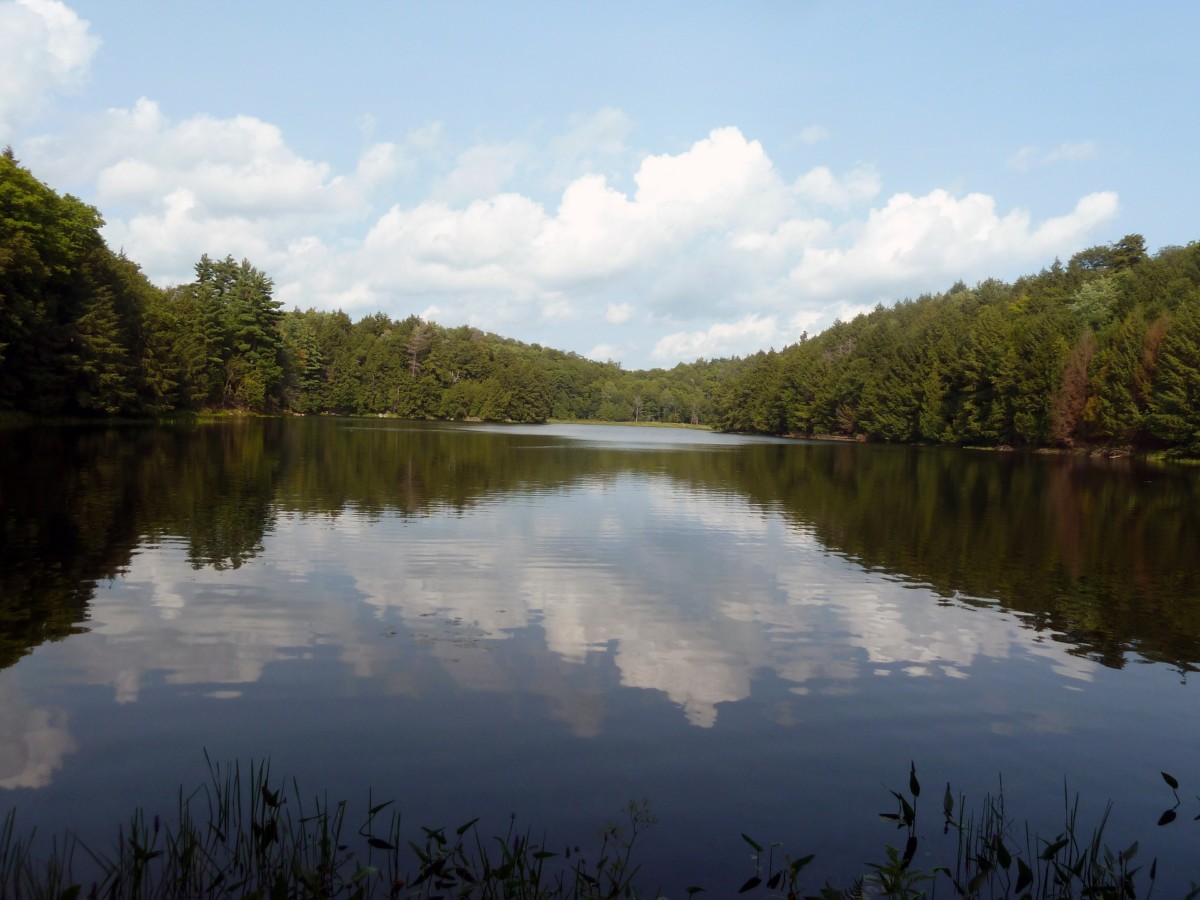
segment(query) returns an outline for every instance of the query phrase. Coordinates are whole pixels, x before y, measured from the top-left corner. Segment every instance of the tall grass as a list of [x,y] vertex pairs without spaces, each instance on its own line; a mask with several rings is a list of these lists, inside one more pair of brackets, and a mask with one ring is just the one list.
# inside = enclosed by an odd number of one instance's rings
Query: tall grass
[[305,797],[297,783],[274,783],[267,762],[224,765],[209,760],[209,781],[190,794],[179,793],[176,815],[166,820],[137,810],[117,831],[115,846],[109,851],[88,847],[70,835],[54,841],[43,859],[33,853],[34,835],[24,838],[17,833],[15,810],[8,813],[0,827],[0,900],[14,898],[129,898],[133,900],[216,897],[270,898],[465,897],[490,899],[634,897],[632,849],[638,833],[652,820],[645,804],[629,804],[627,824],[605,828],[592,857],[569,845],[556,853],[511,820],[506,834],[485,839],[472,820],[454,829],[420,827],[415,840],[403,840],[400,816],[391,801],[369,804],[357,829],[347,823],[347,802]]
[[[393,803],[369,800],[356,828],[349,824],[347,802],[304,796],[296,782],[273,782],[268,762],[221,765],[209,760],[209,780],[191,793],[179,792],[175,814],[165,819],[136,810],[118,829],[111,849],[86,846],[68,832],[35,853],[34,835],[21,836],[12,811],[0,823],[0,900],[40,900],[195,898],[478,898],[482,900],[590,900],[661,896],[640,886],[633,851],[639,833],[654,820],[645,803],[629,804],[624,824],[606,826],[588,853],[573,845],[553,845],[510,822],[506,833],[485,838],[474,819],[453,829],[420,827],[406,834]],[[812,881],[813,855],[794,856],[742,834],[752,851],[753,873],[743,882],[711,893],[824,900],[870,897],[1028,898],[1034,900],[1146,898],[1154,894],[1158,860],[1142,864],[1136,843],[1115,853],[1104,842],[1109,813],[1086,835],[1078,818],[1078,802],[1064,792],[1064,826],[1053,838],[1040,837],[1010,820],[1001,789],[968,813],[948,784],[934,826],[953,836],[954,858],[933,866],[914,866],[923,839],[917,825],[922,788],[912,765],[906,791],[890,791],[895,810],[881,814],[903,839],[889,844],[856,882],[842,887]],[[1179,802],[1176,779],[1163,773],[1177,804],[1163,814],[1160,825],[1173,821]],[[688,896],[706,892],[700,885],[683,889]],[[1187,897],[1200,897],[1195,886]]]
[[[890,791],[897,808],[879,815],[902,831],[903,847],[888,844],[880,861],[865,864],[866,874],[844,889],[825,885],[812,892],[805,890],[804,871],[813,857],[785,858],[778,866],[769,855],[763,875],[762,847],[746,835],[742,837],[755,848],[756,874],[740,888],[744,894],[763,886],[775,896],[821,900],[856,900],[863,897],[884,897],[899,900],[941,896],[956,898],[1019,898],[1023,900],[1145,900],[1153,895],[1157,880],[1157,858],[1143,866],[1137,842],[1115,852],[1104,841],[1112,804],[1089,832],[1079,819],[1079,796],[1072,798],[1064,785],[1064,824],[1052,838],[1042,837],[1011,819],[1006,809],[1002,785],[997,794],[985,796],[978,810],[964,811],[964,797],[956,797],[948,783],[942,799],[942,832],[956,836],[954,857],[944,864],[921,867],[912,865],[922,841],[917,825],[921,786],[913,764],[910,769],[907,792]],[[1179,802],[1177,781],[1168,773],[1161,774],[1175,795],[1175,806],[1163,813],[1159,825],[1173,822]],[[1200,888],[1193,884],[1185,900],[1200,897]]]

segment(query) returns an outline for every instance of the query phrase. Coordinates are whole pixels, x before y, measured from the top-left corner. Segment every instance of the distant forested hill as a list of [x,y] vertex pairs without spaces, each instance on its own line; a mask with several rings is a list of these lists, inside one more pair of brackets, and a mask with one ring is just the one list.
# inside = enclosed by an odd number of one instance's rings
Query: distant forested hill
[[720,378],[737,368],[738,361],[696,362],[665,370],[626,372],[618,366],[468,328],[445,328],[412,316],[398,323],[379,313],[353,323],[343,312],[282,311],[270,277],[245,260],[200,258],[193,282],[163,290],[151,284],[133,261],[111,251],[98,232],[104,221],[94,208],[41,184],[7,149],[0,157],[0,408],[46,415],[156,415],[177,411],[230,409],[275,412],[366,414],[536,422],[548,418],[707,423]]
[[1081,444],[1179,448],[1200,455],[1200,243],[1165,248],[1149,257],[1140,235],[1130,235],[1111,245],[1094,247],[1012,284],[989,280],[970,288],[959,282],[948,291],[878,308],[779,351],[747,358],[716,400],[715,424],[724,430],[784,434],[827,434],[883,441],[1069,447]]
[[179,411],[233,409],[537,422],[549,418],[710,424],[729,431],[854,437],[882,441],[1069,447],[1081,444],[1176,448],[1200,456],[1200,244],[1165,248],[1150,256],[1139,234],[1090,249],[1012,284],[991,280],[882,307],[783,349],[740,359],[702,360],[668,369],[627,372],[618,366],[464,327],[448,328],[411,316],[398,322],[381,313],[353,322],[344,312],[281,310],[270,277],[246,260],[200,258],[192,283],[164,289],[149,283],[135,262],[109,249],[98,232],[103,222],[97,210],[40,182],[6,150],[0,157],[0,408],[45,414],[146,416]]

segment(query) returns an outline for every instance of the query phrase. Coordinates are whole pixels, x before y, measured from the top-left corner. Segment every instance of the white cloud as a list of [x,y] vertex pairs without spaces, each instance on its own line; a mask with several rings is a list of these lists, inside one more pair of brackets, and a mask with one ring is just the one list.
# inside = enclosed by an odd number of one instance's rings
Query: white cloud
[[829,221],[818,219],[794,219],[783,220],[773,231],[752,231],[737,236],[731,243],[734,248],[752,253],[756,256],[778,262],[795,256],[809,246],[829,242],[833,237],[833,227]]
[[619,354],[618,348],[610,344],[598,344],[593,347],[583,355],[587,358],[597,361],[604,362],[617,358]]
[[[867,162],[840,172],[819,164],[789,182],[761,146],[734,127],[717,128],[679,152],[632,157],[625,144],[631,123],[618,109],[573,119],[567,131],[540,149],[524,142],[494,142],[454,152],[439,122],[414,130],[399,144],[379,142],[365,147],[350,172],[297,153],[276,125],[251,116],[168,118],[154,101],[142,98],[130,108],[108,110],[68,134],[28,141],[24,154],[43,178],[95,199],[109,222],[104,234],[159,281],[187,281],[200,254],[245,256],[274,277],[279,298],[290,306],[344,309],[355,315],[380,310],[400,319],[419,309],[445,325],[466,324],[576,352],[598,341],[581,323],[606,322],[604,353],[635,364],[755,351],[827,325],[838,315],[962,278],[970,280],[1072,252],[1117,211],[1114,193],[1089,194],[1068,214],[1036,223],[1021,209],[1000,213],[992,196],[935,190],[920,197],[900,192],[881,202],[882,176]],[[555,170],[584,169],[547,202],[518,187],[517,178]],[[397,203],[388,182],[431,167],[445,170],[423,197]],[[381,200],[389,205],[372,219],[371,208]]]
[[[999,215],[994,197],[937,190],[921,197],[898,193],[860,219],[845,218],[845,207],[877,197],[882,182],[874,166],[860,165],[840,175],[819,166],[787,185],[760,145],[733,128],[721,128],[679,153],[647,156],[636,169],[632,194],[616,189],[603,174],[586,174],[569,183],[553,211],[522,194],[503,194],[461,206],[428,202],[407,209],[396,205],[371,229],[355,269],[384,296],[437,294],[455,298],[438,304],[459,320],[494,328],[509,324],[528,336],[539,322],[573,317],[591,305],[612,325],[625,325],[632,317],[631,294],[667,327],[693,322],[701,327],[667,333],[641,332],[655,360],[748,352],[794,339],[800,331],[829,324],[835,316],[961,277],[990,275],[989,270],[1041,260],[1070,249],[1116,212],[1116,195],[1102,193],[1085,198],[1072,213],[1037,224],[1021,209]],[[803,216],[799,210],[805,201],[843,212],[841,222]]]
[[[601,174],[584,175],[567,186],[554,213],[521,194],[502,194],[461,207],[427,201],[407,210],[395,205],[372,228],[365,241],[360,262],[371,271],[381,290],[410,293],[457,292],[473,295],[460,298],[459,308],[486,321],[496,321],[495,295],[504,295],[510,313],[522,305],[531,313],[560,315],[563,293],[585,294],[627,283],[649,282],[648,293],[664,279],[654,272],[694,241],[713,239],[724,244],[724,233],[740,222],[747,226],[770,225],[790,203],[787,190],[758,142],[747,141],[736,129],[718,129],[681,154],[652,156],[643,160],[634,177],[637,190],[632,196],[612,188]],[[612,306],[619,317],[623,305],[606,300],[600,308]],[[684,256],[678,265],[689,270],[695,266]]]
[[715,130],[681,154],[650,156],[643,160],[636,177],[638,206],[655,214],[659,227],[667,226],[687,231],[714,227],[726,230],[777,217],[786,206],[782,182],[760,143],[747,140],[737,128],[727,127]]
[[286,214],[336,214],[360,208],[367,191],[395,171],[395,148],[390,145],[370,146],[360,163],[356,179],[331,175],[327,164],[304,159],[288,148],[277,126],[246,115],[223,120],[199,115],[171,125],[153,102],[142,98],[131,111],[111,110],[103,134],[114,139],[109,148],[110,156],[97,176],[101,204],[163,197],[165,188],[188,187],[196,196],[197,206],[214,216],[245,215],[258,220]]
[[920,198],[907,194],[894,195],[883,208],[873,210],[846,247],[808,247],[789,276],[798,289],[816,297],[886,291],[892,299],[907,291],[968,274],[982,276],[987,268],[1046,258],[1079,243],[1088,232],[1112,218],[1117,213],[1117,196],[1110,191],[1086,195],[1069,215],[1051,219],[1034,228],[1027,212],[1018,209],[1003,216],[997,215],[994,197],[972,193],[960,199],[939,188]]
[[1116,192],[1096,192],[1082,197],[1072,212],[1066,215],[1048,219],[1030,235],[1028,253],[1049,256],[1055,247],[1075,244],[1088,232],[1098,225],[1115,217],[1119,210],[1119,200]]
[[100,43],[89,31],[88,23],[58,0],[17,0],[0,4],[0,140],[7,139],[19,123],[34,117],[48,94],[77,87],[86,79],[91,59]]
[[634,310],[632,305],[628,303],[619,303],[617,304],[609,304],[605,314],[605,320],[611,324],[622,324],[628,321],[632,316]]
[[522,161],[529,155],[530,149],[521,142],[476,145],[459,154],[455,168],[435,185],[433,192],[435,197],[451,202],[468,201],[478,198],[488,198],[500,193],[513,177]]
[[820,311],[814,310],[801,310],[796,313],[790,318],[788,323],[789,331],[793,334],[799,335],[806,332],[811,328],[819,323],[822,317]]
[[843,207],[875,197],[881,190],[881,179],[872,165],[858,165],[839,179],[827,166],[816,167],[798,179],[794,184],[794,188],[803,198],[826,206]]
[[368,212],[373,192],[407,164],[399,148],[386,142],[366,146],[352,174],[334,174],[327,163],[306,159],[289,148],[279,127],[248,115],[219,119],[200,114],[177,122],[169,120],[154,101],[142,97],[129,109],[112,109],[80,125],[74,134],[29,141],[28,152],[38,170],[50,173],[50,181],[88,178],[96,185],[91,193],[110,221],[105,236],[162,281],[189,278],[190,266],[205,252],[248,257],[273,272],[291,263],[304,265],[291,248],[313,249],[304,239]]
[[748,354],[767,347],[773,343],[793,339],[781,335],[774,316],[761,317],[756,314],[751,314],[736,322],[715,324],[703,331],[673,333],[661,338],[656,344],[651,354],[652,358],[663,361],[692,360],[701,357],[715,357]]

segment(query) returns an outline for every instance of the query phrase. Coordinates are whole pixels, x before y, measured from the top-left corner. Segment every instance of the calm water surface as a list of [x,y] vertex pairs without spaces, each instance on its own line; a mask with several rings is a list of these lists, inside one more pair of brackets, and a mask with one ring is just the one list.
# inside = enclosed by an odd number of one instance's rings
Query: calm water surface
[[504,832],[510,815],[563,841],[586,843],[632,799],[647,798],[659,820],[640,844],[646,877],[674,897],[696,882],[721,896],[753,874],[739,832],[817,856],[816,869],[844,884],[897,835],[877,819],[914,761],[930,796],[922,833],[940,839],[936,811],[945,781],[977,801],[1002,778],[1010,809],[1048,835],[1060,826],[1064,779],[1091,820],[1113,799],[1112,846],[1139,838],[1146,858],[1159,852],[1164,895],[1200,875],[1198,801],[1167,829],[1154,824],[1173,799],[1157,773],[1174,772],[1190,799],[1200,787],[1197,663],[1200,659],[1200,473],[1133,462],[739,438],[690,431],[584,426],[496,427],[367,420],[296,420],[114,429],[19,429],[0,434],[0,803],[50,833],[68,826],[105,847],[135,803],[169,814],[179,788],[205,780],[204,749],[216,760],[264,758],[312,792],[351,799],[395,797],[408,825],[455,825],[480,815],[485,832]]

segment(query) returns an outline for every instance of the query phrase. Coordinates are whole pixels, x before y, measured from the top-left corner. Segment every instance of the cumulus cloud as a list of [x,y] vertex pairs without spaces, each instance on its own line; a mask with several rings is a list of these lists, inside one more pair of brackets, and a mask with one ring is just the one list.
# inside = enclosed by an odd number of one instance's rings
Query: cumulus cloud
[[657,342],[651,354],[652,358],[662,361],[749,354],[765,348],[778,340],[781,336],[775,317],[751,314],[736,322],[728,323],[717,323],[702,331],[680,332],[667,335]]
[[1118,204],[1116,193],[1100,192],[1083,197],[1071,213],[1034,226],[1028,213],[1020,209],[1000,216],[993,197],[975,193],[959,198],[940,188],[920,197],[902,193],[892,196],[884,207],[872,210],[847,247],[807,247],[789,277],[797,289],[818,297],[885,289],[894,294],[966,274],[981,273],[987,266],[1050,257],[1116,215]]
[[[837,171],[824,164],[785,178],[762,145],[731,126],[717,128],[677,152],[634,155],[627,147],[632,124],[619,109],[572,118],[563,133],[543,143],[496,141],[455,150],[440,123],[423,124],[398,143],[370,143],[348,172],[296,152],[276,125],[251,116],[168,118],[153,100],[143,98],[129,108],[107,110],[66,134],[29,141],[22,153],[48,180],[96,200],[108,220],[105,236],[161,282],[187,280],[201,253],[247,257],[274,277],[279,298],[288,305],[340,308],[356,315],[381,310],[400,319],[419,309],[446,325],[466,324],[531,341],[642,365],[778,347],[854,311],[957,280],[984,277],[1073,252],[1118,211],[1115,193],[1091,193],[1064,215],[1036,222],[1023,209],[1000,210],[993,196],[944,190],[884,195],[882,175],[870,162]],[[388,182],[432,169],[425,195],[397,203]],[[549,171],[568,180],[546,198],[534,192]],[[1064,158],[1088,152],[1076,146],[1053,151]]]
[[584,354],[584,356],[595,361],[606,362],[615,359],[619,356],[618,348],[610,344],[598,344],[593,347]]
[[[883,184],[876,167],[864,163],[839,174],[821,165],[787,184],[760,144],[733,128],[718,128],[679,153],[645,156],[634,173],[632,191],[619,190],[603,174],[589,173],[570,181],[553,210],[523,194],[504,193],[462,205],[428,201],[412,207],[394,206],[370,230],[357,263],[381,296],[441,294],[440,307],[482,328],[510,323],[533,330],[539,322],[575,318],[590,307],[610,325],[624,325],[640,315],[674,330],[642,337],[652,359],[661,361],[757,350],[771,342],[782,344],[841,315],[962,277],[982,277],[996,268],[1037,261],[1068,251],[1117,211],[1114,193],[1089,194],[1068,214],[1036,224],[1023,209],[1000,213],[992,196],[935,190],[921,197],[899,192],[856,218],[847,209],[876,201]],[[837,214],[841,220],[805,214],[816,206]]]
[[362,215],[369,209],[372,192],[406,165],[399,147],[389,143],[375,143],[364,149],[353,172],[335,175],[327,163],[306,159],[289,148],[279,127],[249,115],[222,119],[201,115],[171,122],[153,100],[142,98],[128,109],[111,109],[81,125],[75,133],[36,139],[28,144],[28,156],[54,181],[87,178],[95,185],[91,195],[108,214],[107,238],[161,279],[176,280],[187,276],[190,266],[204,251],[252,257],[259,265],[278,266],[293,258],[293,249],[311,250],[312,232]]
[[17,0],[0,3],[0,140],[7,139],[19,124],[33,117],[48,94],[77,87],[86,79],[90,62],[100,42],[89,30],[88,23],[58,0]]
[[839,178],[828,167],[818,166],[796,180],[794,187],[797,193],[815,203],[835,207],[843,207],[875,197],[881,190],[881,178],[872,165],[858,165]]
[[622,324],[630,320],[633,314],[633,306],[628,303],[620,303],[616,304],[609,304],[605,314],[605,320],[611,324]]
[[643,161],[635,178],[637,189],[636,201],[642,209],[656,215],[657,224],[687,230],[717,227],[725,230],[774,218],[785,211],[784,187],[776,170],[759,142],[746,139],[737,128],[727,127],[715,130],[684,152],[676,155],[649,156]]
[[455,168],[435,185],[433,193],[436,197],[451,202],[468,201],[481,197],[489,197],[503,190],[513,177],[523,160],[529,155],[530,149],[521,142],[478,145],[468,149],[459,154]]
[[591,292],[598,285],[655,282],[654,271],[691,242],[722,234],[732,227],[762,227],[777,219],[788,203],[787,190],[758,142],[746,140],[736,128],[718,129],[680,154],[644,158],[633,179],[637,189],[631,194],[614,189],[603,175],[591,174],[575,179],[564,191],[554,212],[520,194],[501,194],[462,206],[427,201],[409,209],[395,205],[370,229],[363,246],[365,261],[384,290],[412,292],[464,292],[478,294],[480,304],[495,305],[484,297],[488,291],[503,293],[507,302],[545,311],[547,300],[560,300],[563,292]]
[[333,176],[329,164],[302,158],[287,146],[279,127],[248,115],[222,119],[199,115],[172,124],[153,101],[142,98],[130,110],[110,110],[95,129],[102,141],[79,149],[99,171],[96,177],[100,203],[152,202],[184,187],[194,194],[198,206],[213,217],[242,216],[260,220],[291,214],[335,215],[360,209],[368,191],[397,170],[397,148],[390,144],[375,144],[366,149],[353,176]]

